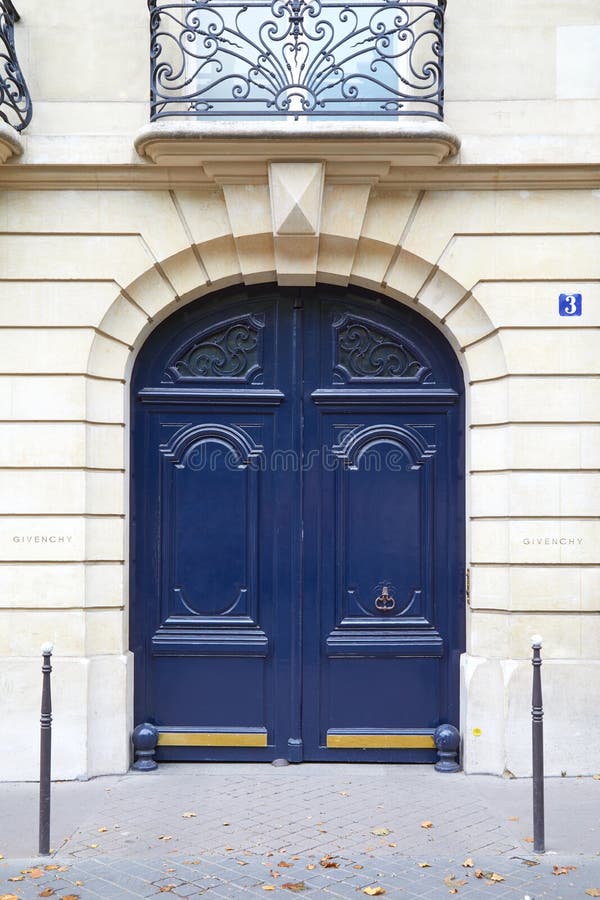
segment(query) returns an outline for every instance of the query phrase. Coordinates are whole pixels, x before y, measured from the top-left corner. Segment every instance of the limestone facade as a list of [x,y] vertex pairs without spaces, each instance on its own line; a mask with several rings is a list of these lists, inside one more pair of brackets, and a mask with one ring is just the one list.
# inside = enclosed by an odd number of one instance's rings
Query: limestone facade
[[[236,283],[357,284],[414,306],[448,337],[464,368],[467,391],[467,563],[470,573],[461,708],[465,770],[523,775],[530,771],[530,635],[543,635],[547,772],[585,775],[600,770],[600,726],[593,712],[600,704],[600,240],[600,11],[596,0],[498,0],[483,13],[469,0],[448,0],[445,121],[452,138],[441,162],[395,155],[366,132],[332,141],[269,134],[252,159],[252,139],[233,160],[224,148],[184,148],[168,133],[158,162],[135,151],[148,121],[148,12],[142,0],[54,1],[41,12],[35,0],[18,0],[17,50],[32,93],[35,114],[17,153],[0,167],[0,711],[5,738],[0,747],[1,780],[36,778],[42,642],[54,642],[54,776],[64,779],[125,771],[129,767],[133,685],[128,640],[129,378],[135,357],[150,332],[177,307]],[[560,293],[582,293],[582,316],[558,316]],[[312,205],[298,231],[286,205],[307,194]],[[348,159],[343,147],[351,138],[357,143]]]

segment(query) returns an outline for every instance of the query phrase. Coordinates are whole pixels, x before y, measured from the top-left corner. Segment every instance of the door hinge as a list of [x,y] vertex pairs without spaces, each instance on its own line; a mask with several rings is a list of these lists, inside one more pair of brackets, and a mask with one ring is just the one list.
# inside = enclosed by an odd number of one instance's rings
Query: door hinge
[[470,607],[471,593],[471,572],[470,568],[467,568],[465,578],[465,593],[467,605]]

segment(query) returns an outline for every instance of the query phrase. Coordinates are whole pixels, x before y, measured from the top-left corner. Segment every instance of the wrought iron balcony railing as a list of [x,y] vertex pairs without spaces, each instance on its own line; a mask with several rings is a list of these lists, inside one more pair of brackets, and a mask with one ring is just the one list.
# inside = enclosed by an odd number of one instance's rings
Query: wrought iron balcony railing
[[32,116],[32,105],[29,92],[17,58],[14,40],[14,24],[20,17],[11,0],[0,0],[0,119],[20,132],[29,124]]
[[393,0],[353,3],[336,0],[199,0],[195,2],[148,0],[151,16],[151,120],[174,116],[234,118],[269,117],[340,117],[380,119],[414,115],[443,119],[443,29],[446,0],[404,2]]

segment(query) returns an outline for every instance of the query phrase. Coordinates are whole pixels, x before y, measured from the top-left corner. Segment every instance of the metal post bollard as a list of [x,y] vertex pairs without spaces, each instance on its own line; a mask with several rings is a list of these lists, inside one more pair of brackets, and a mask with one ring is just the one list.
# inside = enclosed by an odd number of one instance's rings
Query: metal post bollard
[[532,755],[533,809],[534,849],[535,853],[545,853],[544,789],[543,729],[543,714],[541,676],[541,669],[542,663],[541,656],[542,638],[538,635],[534,635],[532,639],[533,659],[532,657],[533,675],[532,700]]
[[43,676],[40,727],[40,784],[39,807],[39,855],[50,855],[50,817],[51,795],[51,744],[52,714],[50,672],[52,672],[51,659],[53,648],[52,644],[46,644],[42,646],[43,661],[42,670]]

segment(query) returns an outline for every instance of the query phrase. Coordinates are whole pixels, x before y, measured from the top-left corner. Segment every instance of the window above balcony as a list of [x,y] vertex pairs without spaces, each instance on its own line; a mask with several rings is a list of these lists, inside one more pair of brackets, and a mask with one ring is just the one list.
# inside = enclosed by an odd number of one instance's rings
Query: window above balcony
[[[455,153],[459,143],[443,123],[443,31],[446,0],[399,2],[388,0],[350,4],[333,0],[204,0],[197,2],[149,0],[151,41],[151,124],[138,138],[136,148],[155,162],[195,164],[223,151],[228,138],[236,142],[237,153],[255,155],[260,142],[275,142],[284,158],[298,152],[299,142],[319,143],[322,158],[353,155],[347,143],[369,143],[374,153],[381,151],[397,164],[433,164]],[[356,151],[364,156],[364,145]]]

